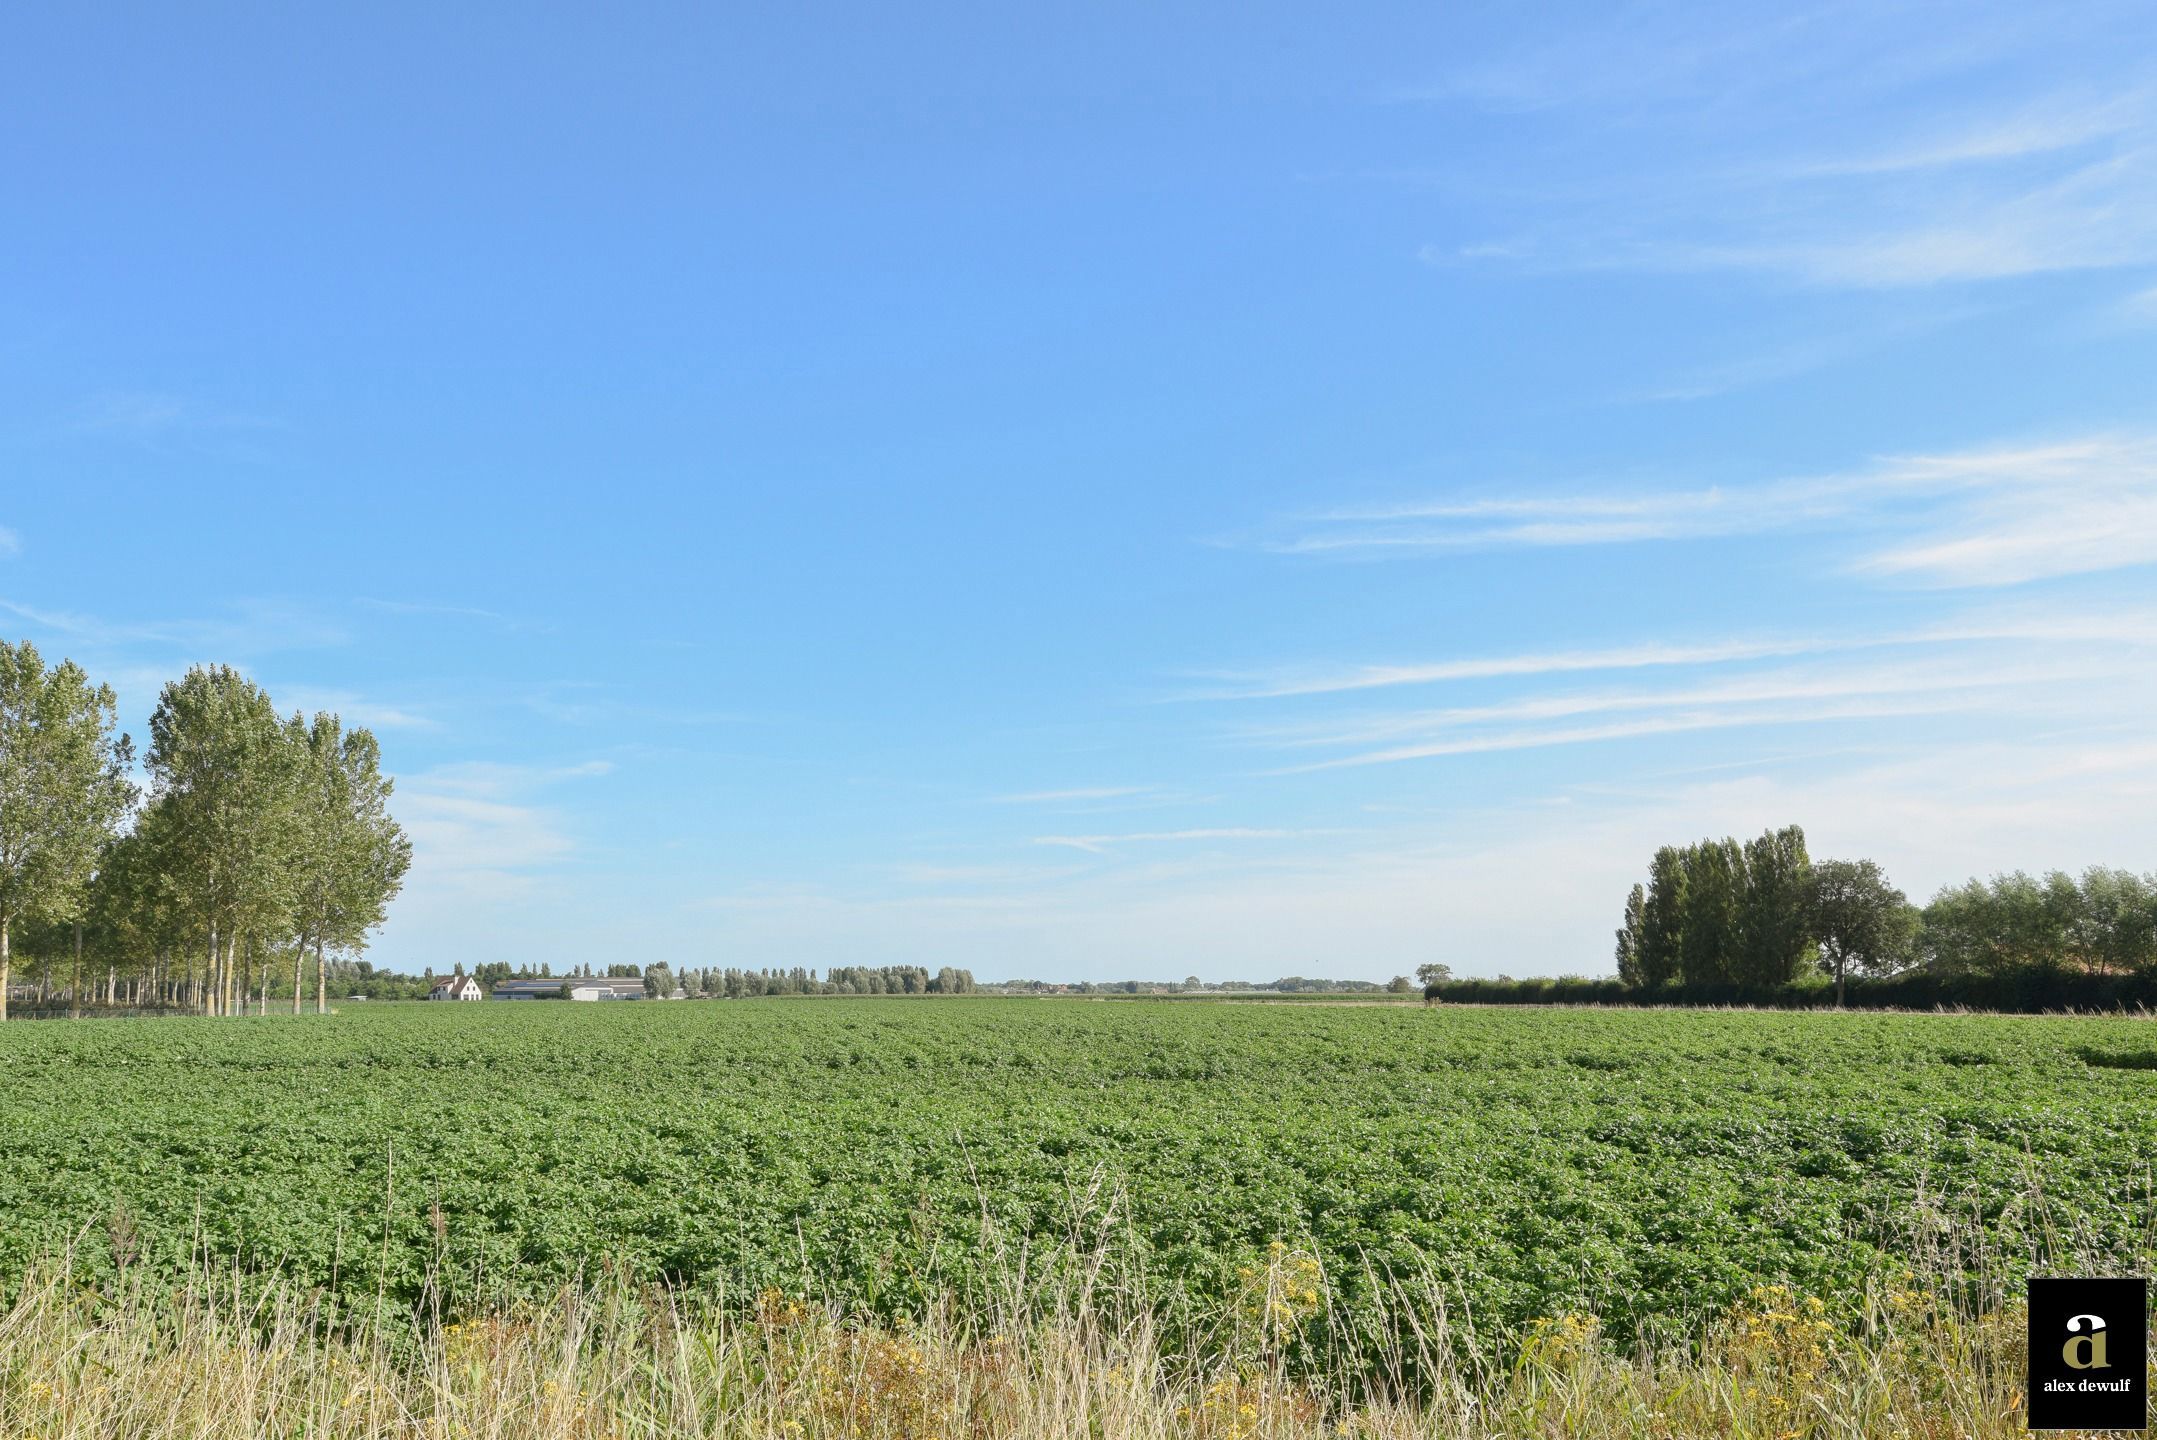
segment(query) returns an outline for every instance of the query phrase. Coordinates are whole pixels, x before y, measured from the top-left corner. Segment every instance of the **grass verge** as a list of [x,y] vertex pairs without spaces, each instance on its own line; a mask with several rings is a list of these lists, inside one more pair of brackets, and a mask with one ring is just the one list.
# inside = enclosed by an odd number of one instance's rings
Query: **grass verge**
[[566,1287],[545,1302],[463,1321],[392,1327],[329,1321],[318,1297],[252,1277],[202,1278],[183,1288],[79,1285],[63,1260],[26,1278],[0,1315],[0,1435],[50,1440],[114,1437],[579,1440],[661,1436],[1011,1440],[1066,1440],[1077,1436],[1212,1440],[1432,1437],[2003,1437],[2021,1434],[2022,1316],[2014,1303],[1952,1302],[1917,1275],[1885,1276],[1851,1307],[1769,1286],[1709,1323],[1684,1347],[1614,1343],[1592,1316],[1553,1316],[1499,1342],[1470,1345],[1428,1325],[1394,1335],[1387,1376],[1330,1384],[1310,1335],[1325,1328],[1325,1282],[1308,1255],[1278,1248],[1223,1323],[1207,1360],[1178,1356],[1162,1343],[1162,1317],[1083,1276],[1013,1304],[944,1304],[911,1323],[875,1325],[772,1290],[735,1306],[661,1287],[605,1281]]

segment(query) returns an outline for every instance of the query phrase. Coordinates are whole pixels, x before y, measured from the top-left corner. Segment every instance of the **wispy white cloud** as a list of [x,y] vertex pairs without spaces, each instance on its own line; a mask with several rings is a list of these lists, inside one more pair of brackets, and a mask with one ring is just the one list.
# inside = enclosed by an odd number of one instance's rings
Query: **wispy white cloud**
[[1768,707],[1777,717],[1793,702],[1813,703],[1864,698],[1961,696],[1957,708],[2009,706],[2021,694],[2059,695],[2068,687],[2115,677],[2123,664],[2146,664],[2148,648],[2125,654],[2107,641],[2099,655],[2060,655],[2048,645],[2037,655],[2008,657],[1992,646],[1977,654],[1909,658],[1894,664],[1789,667],[1667,687],[1636,687],[1526,696],[1483,705],[1424,708],[1342,716],[1252,728],[1242,732],[1251,743],[1288,749],[1380,745],[1405,740],[1449,740],[1491,725],[1545,722],[1650,710],[1692,716],[1709,714],[1742,724],[1749,707]]
[[145,621],[117,620],[85,613],[0,599],[0,610],[55,638],[106,647],[159,645],[196,653],[213,653],[229,658],[293,649],[323,648],[344,644],[347,633],[305,605],[275,600],[249,600],[232,603],[223,616]]
[[892,877],[908,885],[930,887],[968,886],[1002,887],[1015,885],[1050,883],[1068,878],[1081,872],[1073,866],[1087,863],[1080,861],[1061,865],[1028,865],[1008,863],[969,864],[902,862],[886,867]]
[[1403,745],[1289,767],[1277,773],[1303,773],[1456,756],[1549,748],[1711,730],[1821,724],[1857,720],[1876,720],[1951,713],[1967,707],[1945,698],[1883,698],[1776,708],[1685,710],[1641,719],[1572,727],[1533,727]]
[[[1665,107],[1692,106],[1738,95],[1771,97],[1829,78],[1860,86],[1878,75],[1883,57],[1862,38],[1876,31],[1864,9],[1838,4],[1785,7],[1769,14],[1731,12],[1710,18],[1651,5],[1612,7],[1524,46],[1451,65],[1433,80],[1387,87],[1376,96],[1382,103],[1426,105],[1467,104],[1506,113],[1592,109],[1643,118]],[[1908,53],[1896,58],[1901,68],[1923,63],[1923,57]],[[1975,44],[1978,26],[1967,26],[1963,43]]]
[[335,712],[346,723],[383,731],[430,731],[441,724],[421,706],[364,695],[348,688],[284,682],[264,672],[277,654],[341,646],[346,634],[305,606],[275,601],[237,602],[225,616],[147,621],[117,620],[91,614],[0,600],[0,614],[14,617],[41,643],[82,663],[98,680],[112,685],[119,696],[122,715],[135,725],[154,708],[161,690],[197,664],[226,663],[263,686],[281,713]]
[[2102,436],[2050,446],[1977,451],[1906,462],[1899,473],[1919,487],[1938,479],[1960,500],[1907,539],[1859,558],[1855,567],[1863,573],[1904,577],[1942,586],[1999,586],[2058,576],[2092,573],[2157,562],[2157,439],[2145,436]]
[[1904,576],[1943,586],[2009,585],[2056,576],[2105,571],[2157,561],[2157,493],[2113,492],[2057,497],[2048,504],[2041,497],[2021,496],[2000,499],[1948,533],[1878,552],[1859,561],[1859,570],[1878,575]]
[[123,441],[146,449],[211,451],[239,458],[251,458],[263,436],[290,428],[279,419],[217,406],[198,399],[162,391],[110,391],[90,397],[63,418],[63,430],[79,437]]
[[1222,827],[1118,834],[1078,835],[1055,835],[1036,837],[1033,844],[1072,848],[1095,853],[1103,853],[1120,845],[1286,839],[1315,832],[1265,828]]
[[592,760],[549,766],[516,765],[493,762],[460,762],[397,778],[393,810],[412,837],[414,848],[413,886],[426,898],[459,897],[496,901],[531,895],[542,873],[568,860],[576,849],[565,815],[542,797],[560,782],[603,776],[612,772],[611,761]]
[[2048,610],[1979,610],[1951,621],[1897,630],[1740,638],[1691,642],[1652,642],[1579,651],[1534,652],[1402,663],[1290,668],[1266,673],[1215,673],[1216,688],[1183,694],[1185,700],[1263,700],[1350,693],[1447,682],[1696,667],[1880,649],[1980,645],[2025,641],[2051,644],[2089,642],[2140,647],[2157,644],[2157,613],[2132,606],[2096,612]]
[[2026,105],[2018,114],[1999,117],[1982,114],[1960,125],[1904,138],[1891,145],[1793,163],[1785,172],[1792,177],[1894,175],[1911,172],[1977,165],[2049,155],[2134,133],[2147,120],[2148,100],[2139,92],[2127,92],[2096,103],[2072,97]]
[[1901,532],[1847,562],[1855,572],[1945,586],[1998,586],[2157,562],[2157,435],[2129,432],[1894,457],[1856,471],[1698,490],[1462,499],[1336,510],[1303,517],[1281,532],[1239,542],[1278,554],[1342,556],[1622,544],[1739,535],[1863,520],[1870,531]]
[[181,429],[254,429],[279,428],[280,422],[265,417],[213,406],[169,392],[147,391],[114,391],[94,396],[75,409],[73,420],[79,428],[143,433]]
[[[1033,930],[1048,922],[1055,911],[1036,894],[870,894],[821,884],[775,884],[692,898],[682,903],[690,912],[711,912],[762,926],[778,926],[790,935],[790,953],[798,953],[805,932],[861,934],[864,927],[882,928],[897,924],[911,929],[926,926],[947,934],[953,926],[968,931]],[[853,963],[848,958],[824,963]]]
[[1106,785],[1046,789],[987,797],[986,803],[999,806],[1022,807],[1048,813],[1071,815],[1111,814],[1210,804],[1218,800],[1220,796],[1156,785]]
[[1816,333],[1792,335],[1751,342],[1761,347],[1739,357],[1691,367],[1650,384],[1621,393],[1617,399],[1653,403],[1689,403],[1713,398],[1833,368],[1841,363],[1985,313],[1985,306],[1964,304],[1928,307],[1888,319],[1854,323],[1844,319]]
[[[1278,773],[1298,773],[1455,756],[1546,748],[1708,730],[1756,729],[1963,714],[1994,722],[2018,713],[2074,719],[2121,687],[2121,662],[1978,665],[1899,674],[1885,668],[1848,676],[1767,677],[1674,691],[1559,697],[1398,717],[1374,717],[1327,734],[1317,729],[1290,743],[1303,746],[1360,745],[1408,734],[1423,737],[1284,768]],[[1541,723],[1642,711],[1655,713],[1582,725]],[[2133,693],[2148,699],[2146,685]],[[1500,728],[1499,721],[1527,722]]]
[[1036,791],[1002,795],[990,797],[990,803],[1014,805],[1047,805],[1138,797],[1158,793],[1150,786],[1100,786]]
[[518,622],[498,611],[474,606],[360,597],[356,603],[366,608],[397,615],[481,620],[516,629]]
[[1585,651],[1545,652],[1415,663],[1369,665],[1279,672],[1271,675],[1215,675],[1222,687],[1185,696],[1190,699],[1275,699],[1461,680],[1692,665],[1800,654],[1828,647],[1831,642],[1815,639],[1754,639],[1689,645],[1654,643]]
[[22,547],[19,536],[13,530],[0,526],[0,558],[11,558],[20,554]]
[[1820,370],[1860,352],[1868,343],[1848,336],[1797,342],[1735,360],[1694,368],[1632,393],[1628,398],[1652,402],[1695,402]]
[[396,813],[412,836],[420,871],[442,881],[478,880],[492,887],[530,878],[519,873],[566,858],[573,847],[552,814],[544,808],[474,795],[457,789],[432,786],[424,777],[398,785]]
[[1791,486],[1621,495],[1580,495],[1418,503],[1328,511],[1305,518],[1303,527],[1291,534],[1255,540],[1256,547],[1275,554],[1304,555],[1434,552],[1520,547],[1563,547],[1711,537],[1759,530],[1794,521],[1809,499],[1814,516],[1835,515],[1843,506],[1838,496],[1795,492]]
[[2087,163],[2041,183],[2004,186],[1985,194],[1944,197],[1908,219],[1893,213],[1864,222],[1794,222],[1698,241],[1679,240],[1641,247],[1633,257],[1638,269],[1732,269],[1779,270],[1812,283],[1873,288],[2003,279],[2052,272],[2137,266],[2157,262],[2157,143]]
[[755,718],[740,711],[691,708],[624,698],[601,682],[557,682],[535,688],[519,698],[526,708],[551,721],[583,728],[617,731],[631,730],[650,725],[690,728],[745,723]]
[[347,727],[358,725],[377,730],[431,730],[439,728],[439,722],[416,708],[374,700],[346,690],[277,685],[272,687],[272,695],[282,710],[311,716],[319,712],[336,713]]
[[432,790],[492,799],[523,794],[564,781],[603,777],[614,773],[615,763],[604,758],[553,765],[532,765],[485,761],[454,762],[432,768],[416,778]]
[[1424,103],[1510,112],[1523,118],[1504,132],[1548,130],[1532,183],[1469,150],[1443,169],[1456,199],[1447,214],[1478,217],[1454,237],[1431,237],[1420,253],[1432,265],[1475,263],[1546,269],[1756,270],[1822,286],[1871,289],[1988,281],[2061,271],[2143,265],[2157,256],[2157,95],[2135,58],[2157,37],[2145,10],[2102,3],[2039,11],[2009,5],[1959,9],[1951,26],[1908,6],[1827,5],[1762,18],[1628,5],[1568,26],[1567,34],[1456,73],[1412,95]]

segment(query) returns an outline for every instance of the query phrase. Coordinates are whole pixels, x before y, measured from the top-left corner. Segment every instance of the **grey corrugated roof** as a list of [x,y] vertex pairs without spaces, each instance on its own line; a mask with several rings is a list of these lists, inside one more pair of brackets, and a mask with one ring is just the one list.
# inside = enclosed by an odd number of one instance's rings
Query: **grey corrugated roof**
[[602,988],[619,991],[632,991],[642,995],[645,983],[638,977],[565,977],[539,977],[502,981],[495,984],[494,991],[499,994],[506,990],[519,991],[532,990],[551,993],[566,984],[574,988]]

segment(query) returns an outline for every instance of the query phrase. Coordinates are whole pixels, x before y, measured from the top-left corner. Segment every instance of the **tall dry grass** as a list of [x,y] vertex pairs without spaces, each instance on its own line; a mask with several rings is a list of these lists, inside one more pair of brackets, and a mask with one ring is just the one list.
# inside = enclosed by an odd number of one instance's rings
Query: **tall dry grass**
[[1886,1275],[1851,1307],[1769,1286],[1703,1328],[1690,1345],[1616,1345],[1591,1316],[1555,1316],[1503,1341],[1466,1344],[1442,1322],[1399,1329],[1377,1374],[1329,1382],[1312,1337],[1328,1324],[1327,1282],[1310,1256],[1282,1246],[1252,1272],[1202,1360],[1172,1353],[1159,1315],[1088,1273],[1000,1301],[944,1304],[914,1324],[855,1322],[801,1298],[770,1291],[741,1306],[611,1279],[564,1289],[546,1302],[460,1322],[401,1325],[330,1322],[318,1299],[253,1277],[200,1278],[185,1287],[79,1283],[64,1260],[26,1279],[0,1316],[0,1436],[58,1440],[116,1437],[558,1440],[669,1436],[1010,1440],[1299,1440],[1413,1437],[2003,1437],[2021,1434],[2022,1319],[2015,1304],[1949,1300],[1923,1275]]

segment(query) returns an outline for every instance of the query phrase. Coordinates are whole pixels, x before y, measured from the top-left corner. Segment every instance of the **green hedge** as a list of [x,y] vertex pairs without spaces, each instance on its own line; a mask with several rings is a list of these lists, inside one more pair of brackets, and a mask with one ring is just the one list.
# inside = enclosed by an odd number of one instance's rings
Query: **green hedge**
[[[1915,971],[1892,976],[1850,978],[1844,1003],[1851,1008],[1880,1009],[1965,1008],[1999,1012],[2101,1011],[2157,1008],[2157,972],[2116,975],[2028,969],[1997,973],[1949,975]],[[1746,1006],[1787,1009],[1831,1008],[1836,1004],[1833,984],[1817,975],[1790,985],[1773,987],[1674,984],[1650,989],[1630,987],[1615,979],[1565,978],[1509,980],[1457,979],[1425,987],[1426,1001],[1495,1004],[1554,1004],[1652,1006]]]

